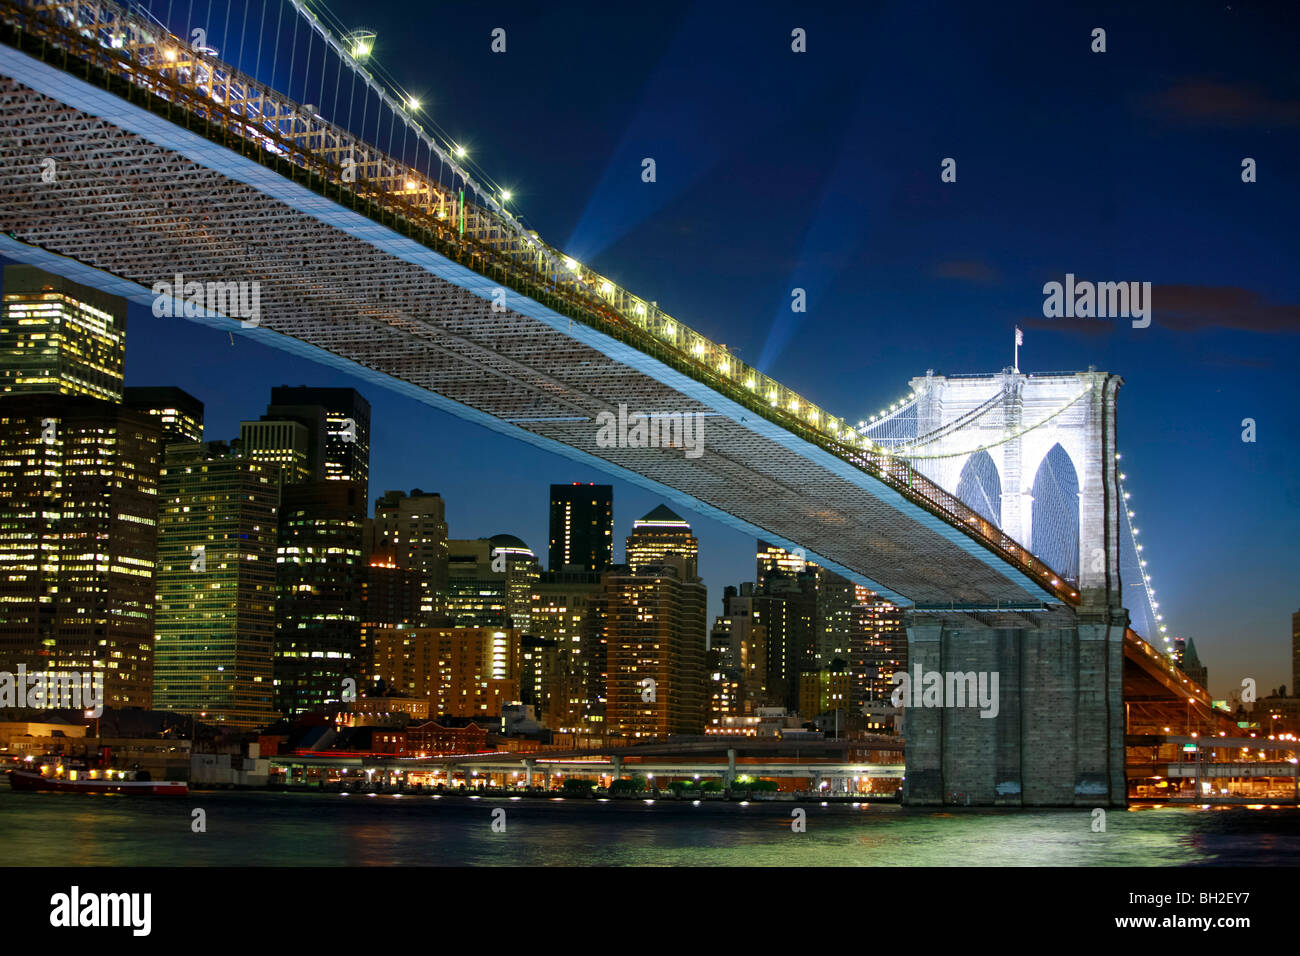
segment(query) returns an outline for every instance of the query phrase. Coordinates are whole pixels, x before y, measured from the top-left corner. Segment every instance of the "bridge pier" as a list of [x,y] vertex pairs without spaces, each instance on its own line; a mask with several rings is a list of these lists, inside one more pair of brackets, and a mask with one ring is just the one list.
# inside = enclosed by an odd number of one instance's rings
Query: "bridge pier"
[[[938,621],[930,615],[910,614],[907,622],[909,685],[921,677],[921,688],[905,685],[903,732],[907,743],[903,803],[916,806],[1123,806],[1126,802],[1123,685],[1123,644],[1126,621],[1086,612],[1073,621],[1054,619],[1039,626],[999,627],[982,625],[969,616]],[[990,706],[953,706],[964,701],[950,690],[963,683],[948,676],[960,673],[983,677]],[[926,694],[936,684],[926,675],[941,674],[942,692]]]

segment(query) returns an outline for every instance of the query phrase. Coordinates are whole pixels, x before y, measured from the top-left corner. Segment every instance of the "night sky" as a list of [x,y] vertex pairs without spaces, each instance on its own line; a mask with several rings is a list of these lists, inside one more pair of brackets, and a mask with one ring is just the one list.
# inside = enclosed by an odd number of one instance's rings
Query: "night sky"
[[[799,4],[444,4],[333,2],[339,20],[378,32],[376,56],[495,180],[515,193],[514,207],[550,242],[734,351],[822,406],[855,421],[903,396],[914,374],[996,372],[1011,363],[1013,327],[1023,327],[1022,372],[1104,369],[1124,376],[1119,403],[1119,446],[1151,574],[1171,634],[1193,637],[1219,698],[1252,676],[1263,691],[1290,680],[1290,615],[1300,604],[1295,570],[1300,508],[1300,418],[1294,398],[1300,323],[1296,230],[1300,145],[1299,15],[1280,5],[1182,3],[1140,13],[1099,4],[1046,12],[1037,4],[855,4],[810,13]],[[373,404],[372,492],[419,487],[445,496],[452,537],[517,533],[546,561],[548,483],[611,478],[284,353],[131,306],[127,384],[178,384],[206,402],[209,440],[234,437],[241,419],[260,416],[274,384],[355,385]],[[1097,281],[1149,281],[1154,285],[1152,326],[1135,330],[1126,319],[1043,319],[1043,284],[1070,273]],[[701,572],[710,588],[710,618],[719,611],[722,586],[753,579],[753,541],[696,514],[685,514],[701,538]],[[660,499],[614,479],[616,560],[632,522]],[[789,310],[792,288],[807,290],[807,314]],[[939,181],[944,157],[957,160],[957,183]],[[491,30],[507,30],[507,53],[491,53]],[[656,159],[657,183],[641,182],[642,158]],[[1242,183],[1242,158],[1256,159],[1258,182]],[[1093,27],[1105,27],[1107,52],[1091,53]],[[791,52],[791,30],[806,29],[807,53]],[[1257,442],[1242,442],[1243,418],[1256,419]]]

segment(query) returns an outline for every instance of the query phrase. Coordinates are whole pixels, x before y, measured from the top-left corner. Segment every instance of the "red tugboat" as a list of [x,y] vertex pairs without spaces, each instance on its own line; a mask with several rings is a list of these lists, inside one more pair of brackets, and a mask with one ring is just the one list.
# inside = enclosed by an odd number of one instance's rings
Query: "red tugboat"
[[40,791],[74,793],[110,793],[136,795],[184,795],[188,793],[188,784],[183,781],[153,781],[147,771],[120,770],[88,766],[84,760],[59,756],[46,756],[33,770],[15,770],[8,773],[11,788],[16,791]]

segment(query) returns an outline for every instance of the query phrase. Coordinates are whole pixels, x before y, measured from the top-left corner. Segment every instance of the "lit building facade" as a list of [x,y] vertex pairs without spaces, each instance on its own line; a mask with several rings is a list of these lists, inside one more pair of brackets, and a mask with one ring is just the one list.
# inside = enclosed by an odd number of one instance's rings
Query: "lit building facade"
[[695,577],[686,575],[686,561],[680,557],[666,557],[658,566],[644,565],[639,573],[611,570],[604,575],[603,609],[607,665],[606,725],[609,736],[633,739],[664,739],[672,735],[703,734],[706,718],[706,587]]
[[857,602],[854,609],[855,622],[850,651],[851,697],[854,708],[888,702],[894,692],[893,675],[899,671],[906,671],[908,664],[907,637],[901,608],[880,598],[868,588],[857,586]]
[[266,726],[275,718],[272,655],[276,621],[278,475],[273,468],[237,455],[222,443],[171,444],[166,449],[160,485],[158,600],[154,678],[155,708],[202,717],[205,722],[244,729]]
[[371,552],[412,573],[416,578],[419,595],[419,623],[427,626],[442,623],[448,586],[448,529],[445,513],[445,501],[436,493],[427,493],[415,488],[409,495],[400,491],[388,491],[375,502],[374,517],[371,527]]
[[176,443],[202,442],[204,431],[204,406],[200,400],[179,388],[171,386],[152,387],[125,387],[122,405],[126,407],[144,413],[157,422],[161,430],[164,446]]
[[3,271],[3,313],[0,317],[0,394],[54,394],[89,397],[116,403],[122,401],[127,309],[126,300],[27,265],[9,265]]
[[371,679],[377,682],[382,680],[391,692],[429,701],[431,712],[443,717],[472,718],[493,718],[501,716],[501,706],[519,700],[522,641],[521,631],[515,628],[452,627],[448,628],[376,629],[373,638]]
[[274,466],[280,477],[280,485],[299,484],[312,481],[312,473],[309,454],[308,429],[299,422],[288,420],[263,420],[241,422],[239,448],[245,457],[260,464]]
[[798,706],[799,678],[803,672],[816,669],[818,641],[818,585],[820,568],[799,554],[759,541],[756,558],[757,582],[754,594],[754,606],[766,625],[767,704],[795,710]]
[[146,416],[94,398],[29,393],[0,397],[0,669],[13,671],[22,662],[30,669],[91,671],[102,675],[106,707],[152,707],[159,476],[162,441],[157,424]]
[[362,486],[357,482],[329,481],[285,486],[282,491],[277,556],[277,626],[274,650],[274,674],[277,712],[288,715],[341,699],[346,690],[360,691],[365,676],[360,635],[363,589],[365,580],[364,541],[366,502]]
[[634,521],[632,533],[625,540],[626,565],[633,573],[637,573],[640,569],[660,563],[665,557],[672,556],[682,558],[687,579],[697,577],[698,553],[698,542],[688,523],[665,506],[659,505],[643,517]]
[[363,488],[363,495],[368,501],[370,458],[371,409],[368,401],[353,388],[299,387],[281,386],[272,388],[267,418],[297,420],[309,429],[309,458],[314,480],[359,482]]
[[603,626],[601,573],[582,570],[553,570],[540,573],[533,587],[531,601],[531,631],[535,636],[555,641],[555,674],[546,706],[539,706],[539,716],[546,727],[571,733],[598,733],[603,729],[605,710],[605,647]]
[[533,553],[522,540],[510,534],[499,534],[490,538],[476,539],[454,539],[449,542],[447,612],[456,626],[515,627],[528,632],[531,627],[532,590],[540,575],[540,568]]

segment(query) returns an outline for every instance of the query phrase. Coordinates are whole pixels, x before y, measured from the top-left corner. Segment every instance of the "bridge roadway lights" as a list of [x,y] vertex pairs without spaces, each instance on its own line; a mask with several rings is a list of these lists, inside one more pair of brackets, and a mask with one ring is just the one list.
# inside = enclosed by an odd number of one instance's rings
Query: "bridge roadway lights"
[[[944,805],[1042,807],[1071,806],[1125,806],[1127,797],[1124,739],[1123,650],[1126,615],[1119,609],[1117,614],[1045,614],[1040,626],[982,626],[970,619],[913,614],[907,616],[909,677],[937,672],[943,677],[946,699],[942,705],[904,701],[903,734],[907,743],[903,803],[915,806]],[[956,706],[949,674],[998,675],[997,711],[984,718],[978,706]]]

